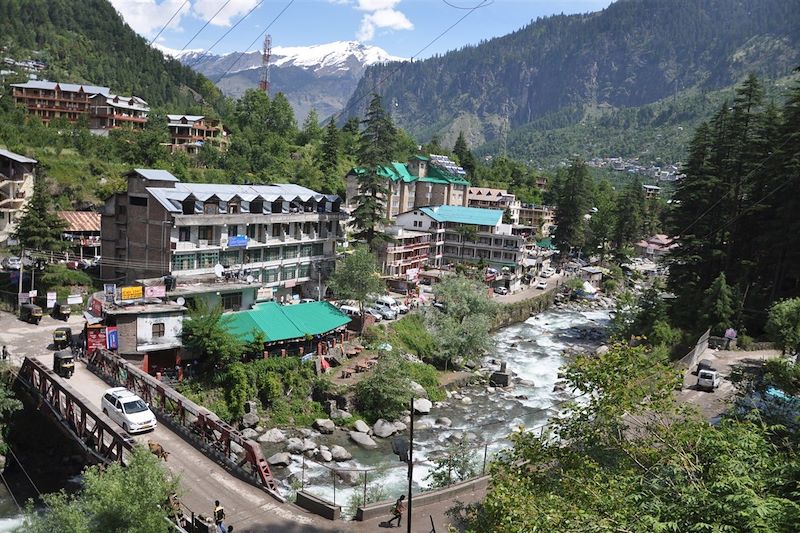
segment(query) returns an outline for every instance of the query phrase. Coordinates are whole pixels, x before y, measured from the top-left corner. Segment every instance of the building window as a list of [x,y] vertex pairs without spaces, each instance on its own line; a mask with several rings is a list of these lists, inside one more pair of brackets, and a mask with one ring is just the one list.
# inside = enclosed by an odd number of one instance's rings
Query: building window
[[312,255],[313,251],[313,246],[310,244],[300,245],[300,257],[309,257]]
[[281,231],[281,224],[273,224],[272,227],[272,237],[279,238],[280,238],[282,234]]
[[292,266],[287,266],[282,268],[281,274],[281,278],[283,281],[292,280],[296,278],[296,274],[297,270],[295,265],[290,265]]
[[130,196],[129,199],[129,205],[146,207],[148,204],[147,198],[145,197]]
[[272,261],[281,259],[281,247],[272,247],[265,249],[264,254],[264,261]]
[[257,230],[258,226],[256,224],[252,224],[248,226],[246,232],[248,237],[252,239],[255,239],[257,234]]
[[190,270],[194,268],[195,258],[195,254],[184,254],[180,255],[174,255],[172,258],[172,271],[186,270]]
[[228,267],[237,264],[241,263],[241,257],[240,250],[236,250],[232,251],[228,250],[221,253],[220,256],[220,261],[223,266]]
[[241,292],[222,294],[222,301],[223,309],[227,311],[237,311],[241,309],[242,295]]
[[219,253],[215,251],[213,252],[207,252],[199,254],[199,268],[211,268],[215,266],[219,261]]
[[240,212],[240,204],[237,202],[230,202],[228,205],[228,213],[231,214],[239,214]]
[[245,251],[244,262],[249,263],[260,262],[262,255],[262,250],[259,248],[255,249],[250,249]]
[[311,264],[309,263],[305,263],[307,264],[303,264],[299,265],[297,274],[299,279],[300,278],[309,278],[311,275]]
[[191,228],[189,227],[179,227],[178,229],[179,237],[179,241],[182,242],[186,242],[190,241],[191,235]]
[[314,243],[312,249],[312,256],[319,256],[324,255],[324,244],[322,243]]
[[213,226],[198,226],[198,240],[205,240],[209,242],[213,240]]
[[235,236],[239,234],[237,225],[229,225],[228,228],[228,236],[229,238]]
[[215,202],[205,202],[203,208],[203,213],[206,215],[214,215],[219,214],[219,204]]
[[165,333],[165,323],[152,323],[152,338],[157,338],[164,337]]
[[264,269],[262,278],[264,283],[273,283],[279,281],[279,269],[274,268],[272,269]]
[[298,258],[298,247],[296,246],[286,246],[283,251],[283,255],[284,259]]

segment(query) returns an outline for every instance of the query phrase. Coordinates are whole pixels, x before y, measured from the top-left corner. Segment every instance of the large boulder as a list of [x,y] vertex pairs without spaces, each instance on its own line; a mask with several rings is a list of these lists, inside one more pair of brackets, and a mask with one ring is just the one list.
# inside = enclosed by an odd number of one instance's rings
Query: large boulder
[[373,426],[372,431],[373,431],[373,435],[382,438],[386,438],[392,435],[398,431],[397,426],[396,428],[395,423],[387,421],[383,419],[379,419]]
[[469,396],[465,396],[461,398],[461,403],[465,405],[468,405],[472,404],[472,400]]
[[330,452],[334,461],[339,462],[346,461],[352,459],[352,454],[348,450],[341,446],[337,445],[330,446]]
[[304,438],[302,442],[302,451],[304,452],[316,450],[318,448],[318,444],[312,440],[307,438]]
[[340,419],[342,420],[346,420],[352,417],[352,414],[345,410],[340,409],[336,408],[332,408],[330,415],[330,418],[334,420]]
[[395,432],[400,432],[404,431],[409,427],[406,423],[399,421],[395,422],[394,421]]
[[361,472],[352,470],[336,470],[336,475],[346,484],[351,486],[359,484],[363,478],[363,474]]
[[302,439],[293,437],[286,440],[286,449],[289,453],[296,454],[301,454],[304,450],[304,443]]
[[601,345],[595,349],[595,353],[597,356],[601,356],[607,354],[609,351],[609,347],[606,345]]
[[357,420],[354,424],[353,429],[358,432],[363,433],[369,433],[370,429],[370,427],[362,420]]
[[412,391],[415,398],[428,398],[428,394],[424,387],[415,381],[411,381],[410,384]]
[[230,445],[230,449],[231,453],[236,455],[240,455],[244,453],[244,448],[240,445],[237,443],[231,440]]
[[249,439],[256,439],[259,435],[259,434],[255,429],[251,428],[247,428],[243,430],[242,429],[241,433],[244,438]]
[[322,434],[332,434],[336,427],[333,421],[329,419],[316,419],[314,423],[314,427]]
[[318,457],[324,462],[328,462],[332,461],[332,455],[330,451],[326,450],[320,450],[318,454]]
[[244,411],[246,414],[253,413],[257,413],[258,407],[258,403],[255,401],[246,401],[244,407]]
[[277,428],[268,429],[264,434],[257,438],[257,441],[261,443],[278,443],[286,441],[287,438],[283,431]]
[[443,427],[449,427],[452,425],[452,421],[450,418],[446,417],[441,417],[436,419],[436,424]]
[[423,398],[413,399],[413,405],[415,413],[420,414],[429,414],[432,407],[432,402],[427,399]]
[[377,445],[371,437],[365,433],[356,431],[350,431],[349,434],[350,439],[357,443],[360,446],[367,449],[373,449],[377,447]]
[[266,460],[272,466],[283,467],[287,467],[292,462],[291,455],[286,452],[280,452],[273,455]]
[[259,423],[260,419],[257,413],[253,412],[243,414],[242,420],[242,424],[241,424],[243,428],[252,428],[256,427]]

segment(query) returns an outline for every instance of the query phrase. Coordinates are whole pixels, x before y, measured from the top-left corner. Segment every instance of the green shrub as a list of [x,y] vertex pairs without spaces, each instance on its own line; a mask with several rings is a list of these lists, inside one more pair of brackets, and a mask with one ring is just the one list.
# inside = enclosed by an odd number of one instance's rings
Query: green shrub
[[405,363],[404,368],[409,378],[422,386],[426,391],[429,400],[433,402],[445,400],[446,393],[439,383],[439,372],[431,365],[423,363]]
[[751,348],[754,342],[753,338],[745,334],[740,334],[737,339],[737,346],[743,350],[747,350]]
[[431,360],[435,355],[438,346],[436,340],[425,326],[422,315],[416,313],[407,315],[392,325],[392,343],[401,346],[410,352],[425,360]]
[[800,394],[800,365],[795,364],[783,359],[770,359],[764,363],[764,378],[763,380],[765,384],[772,385],[789,395],[794,396]]
[[388,420],[396,420],[402,411],[408,407],[411,396],[410,380],[405,370],[403,363],[398,356],[392,353],[387,353],[380,357],[377,365],[371,374],[356,384],[354,398],[356,407],[370,424],[380,418]]

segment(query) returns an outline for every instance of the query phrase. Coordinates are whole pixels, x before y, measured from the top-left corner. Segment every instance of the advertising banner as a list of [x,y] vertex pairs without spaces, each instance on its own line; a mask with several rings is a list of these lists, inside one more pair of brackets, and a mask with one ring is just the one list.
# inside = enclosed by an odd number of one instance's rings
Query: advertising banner
[[25,293],[18,293],[18,303],[20,304],[24,304],[29,302],[30,298],[29,299],[29,295],[26,291]]
[[103,302],[97,298],[93,297],[91,301],[91,306],[90,310],[92,315],[99,318],[103,316]]
[[87,352],[91,353],[96,349],[106,349],[106,328],[103,326],[96,326],[92,327],[87,327],[86,331],[87,333]]
[[51,309],[55,306],[57,298],[57,293],[55,292],[47,292],[46,297],[46,308]]
[[78,294],[72,294],[67,297],[67,304],[72,305],[79,305],[83,303],[83,299],[82,295]]
[[119,344],[118,331],[116,326],[108,326],[106,329],[106,345],[107,349],[112,350],[118,350]]
[[30,290],[29,293],[28,292],[30,298],[32,299],[38,296],[38,291],[36,290]]
[[108,303],[114,303],[116,295],[116,284],[104,284],[104,288],[105,300]]
[[248,243],[248,237],[245,235],[235,235],[237,236],[232,236],[228,238],[228,247],[246,247]]
[[150,286],[144,287],[144,297],[149,298],[166,297],[166,290],[165,285],[159,285],[155,286]]
[[134,286],[132,287],[122,287],[120,296],[122,300],[129,300],[138,299],[143,297],[143,286]]

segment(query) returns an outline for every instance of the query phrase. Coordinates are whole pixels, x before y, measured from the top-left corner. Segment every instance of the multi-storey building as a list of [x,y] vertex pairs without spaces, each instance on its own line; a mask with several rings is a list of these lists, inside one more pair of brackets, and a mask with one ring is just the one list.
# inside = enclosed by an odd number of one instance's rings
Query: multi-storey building
[[101,226],[101,217],[100,213],[85,211],[57,211],[58,217],[64,221],[65,225],[63,239],[72,243],[72,250],[78,259],[93,258],[100,255],[101,240],[100,238]]
[[513,194],[504,189],[487,188],[477,187],[469,187],[468,206],[471,207],[489,209],[497,209],[509,213],[512,223],[518,224],[520,216],[520,203]]
[[443,205],[423,207],[397,215],[396,225],[414,231],[431,233],[428,265],[439,268],[449,263],[470,262],[483,262],[504,271],[513,289],[518,282],[517,277],[522,271],[525,238],[512,234],[512,225],[501,222],[504,211],[456,206]]
[[150,109],[146,101],[136,96],[123,96],[111,94],[102,94],[98,93],[90,97],[90,129],[103,130],[126,126],[143,127],[146,122]]
[[37,161],[4,149],[0,149],[0,242],[4,242],[13,228],[13,224],[33,191],[34,181],[34,174]]
[[[378,174],[386,179],[389,190],[389,197],[384,199],[388,218],[392,219],[399,214],[418,207],[432,205],[446,205],[467,206],[469,182],[465,178],[464,170],[445,157],[432,154],[430,157],[418,155],[413,157],[406,163],[393,162],[390,166],[381,166]],[[358,176],[363,174],[366,170],[357,167],[352,169],[346,176],[346,186],[347,206],[352,209],[356,204],[356,198],[359,193]]]
[[209,144],[223,150],[227,149],[228,141],[228,132],[219,120],[213,119],[198,115],[177,115],[169,114],[168,119],[168,126],[170,134],[170,150],[174,153],[183,151],[190,154],[197,153],[204,144]]
[[126,97],[112,94],[108,87],[79,84],[63,83],[40,80],[30,80],[24,83],[12,84],[12,97],[15,103],[23,105],[29,113],[38,117],[46,124],[57,118],[64,118],[73,123],[77,122],[81,116],[87,116],[91,128],[95,129],[108,129],[124,125],[142,126],[146,122],[149,107],[145,101],[135,96]]
[[430,251],[431,233],[413,230],[397,226],[391,226],[384,231],[392,237],[392,241],[380,250],[379,257],[384,275],[396,279],[411,280],[415,279],[421,269],[427,266]]
[[652,185],[643,184],[642,186],[645,197],[648,201],[659,197],[661,189],[660,187]]
[[555,224],[555,207],[551,206],[520,203],[518,223],[523,226],[533,228],[534,232],[540,231],[542,236],[546,236],[550,235],[552,228]]
[[[102,276],[107,279],[135,280],[171,276],[177,280],[175,292],[187,297],[192,292],[212,292],[228,309],[249,308],[255,288],[268,296],[258,299],[283,298],[302,293],[312,297],[323,291],[322,279],[335,255],[336,241],[344,235],[339,224],[348,216],[340,210],[340,198],[335,195],[324,195],[296,185],[247,186],[182,183],[166,170],[137,169],[127,174],[127,190],[107,199],[102,216]],[[223,287],[223,279],[230,283]]]

